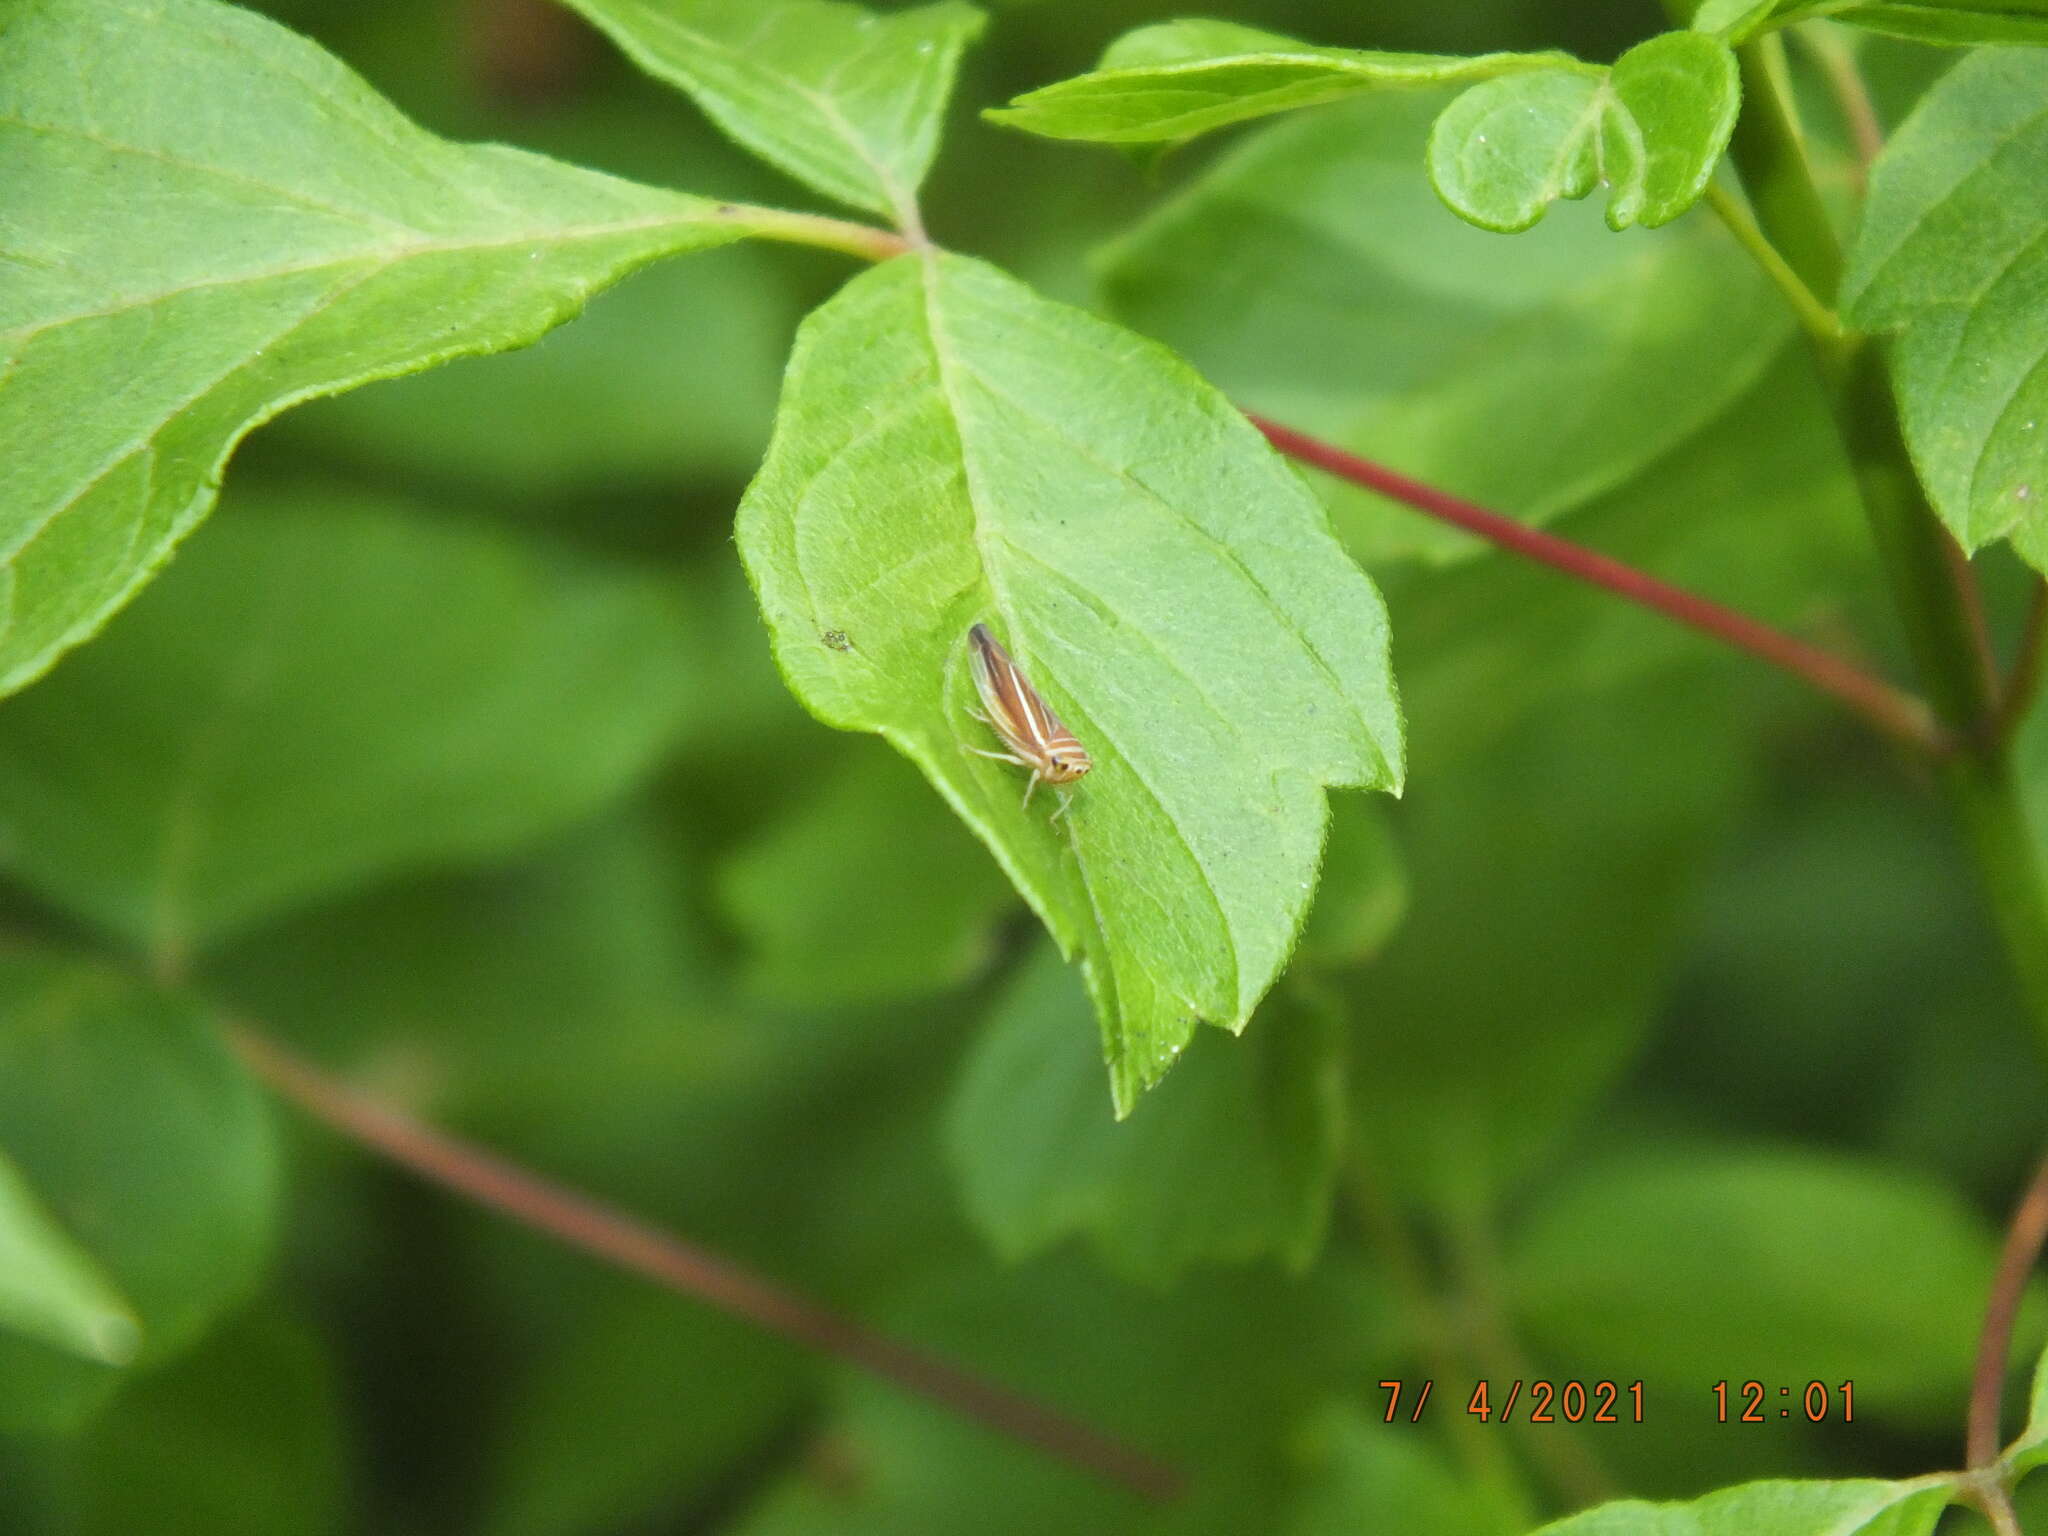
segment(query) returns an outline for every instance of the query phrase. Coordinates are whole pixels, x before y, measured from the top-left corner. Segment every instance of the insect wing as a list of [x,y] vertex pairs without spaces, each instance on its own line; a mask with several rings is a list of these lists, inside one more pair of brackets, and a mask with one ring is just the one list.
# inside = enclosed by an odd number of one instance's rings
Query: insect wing
[[1009,654],[980,623],[970,630],[974,681],[992,727],[1012,750],[1035,766],[1044,764],[1050,738],[1065,732],[1017,668]]

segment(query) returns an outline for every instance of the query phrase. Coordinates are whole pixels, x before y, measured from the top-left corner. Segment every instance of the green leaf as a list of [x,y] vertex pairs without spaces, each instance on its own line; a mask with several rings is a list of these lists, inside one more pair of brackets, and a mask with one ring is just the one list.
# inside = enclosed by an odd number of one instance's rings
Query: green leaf
[[[129,1300],[142,1329],[138,1363],[155,1364],[187,1346],[251,1286],[268,1255],[277,1180],[275,1151],[265,1106],[200,1009],[70,957],[17,949],[0,956],[0,1151],[17,1165],[55,1218]],[[15,1335],[0,1335],[0,1428],[42,1430],[71,1427],[119,1382],[119,1374]]]
[[736,854],[719,879],[724,908],[751,948],[748,987],[767,1002],[831,1004],[888,1000],[937,992],[964,980],[990,956],[993,922],[1010,900],[1007,885],[955,820],[937,813],[918,776],[896,756],[868,748],[849,756],[790,815]]
[[[528,348],[474,357],[306,404],[261,430],[256,451],[364,471],[378,483],[482,493],[492,507],[534,521],[553,516],[577,538],[623,528],[642,542],[672,544],[708,524],[695,510],[725,518],[767,441],[791,334],[802,316],[845,271],[840,257],[749,239],[650,267],[597,295],[573,324],[558,326]],[[527,9],[492,11],[475,26],[433,26],[427,13],[350,4],[319,28],[325,42],[361,67],[409,115],[454,136],[497,141],[658,187],[679,176],[740,203],[772,202],[791,193],[785,177],[731,144],[671,87],[617,69],[537,104],[478,87],[496,34],[520,40],[567,85],[602,47],[587,25],[549,0],[526,0]],[[678,517],[678,489],[692,497]]]
[[2038,173],[2048,148],[2048,53],[1989,50],[1967,57],[1933,86],[1873,166],[1870,196],[1842,288],[1845,314],[1859,328],[1897,332],[1891,357],[1908,444],[1934,507],[1960,542],[1970,551],[2004,537],[2036,568],[2048,571],[2048,301],[2048,251],[2038,237],[2048,214],[2048,182]]
[[2008,1461],[2016,1475],[2048,1462],[2048,1349],[2044,1349],[2037,1361],[2032,1379],[2026,1425],[2007,1452]]
[[[1408,915],[1382,955],[1350,985],[1357,1007],[1352,1123],[1364,1149],[1398,1192],[1459,1211],[1523,1188],[1641,1054],[1709,868],[1724,854],[1731,810],[1748,792],[1747,730],[1762,703],[1733,695],[1743,665],[1662,621],[1523,561],[1482,560],[1447,571],[1414,570],[1388,587],[1403,650],[1415,780],[1430,787],[1393,810],[1413,888]],[[1790,625],[1874,579],[1849,479],[1805,358],[1790,353],[1720,421],[1573,517],[1571,533],[1584,542]]]
[[1333,1012],[1316,1002],[1277,993],[1261,1007],[1256,1025],[1242,1041],[1205,1035],[1126,1123],[1114,1123],[1102,1104],[1086,993],[1050,948],[1040,948],[1003,997],[970,1056],[947,1113],[947,1144],[969,1218],[997,1250],[1011,1261],[1034,1254],[1070,1236],[1085,1234],[1105,1263],[1138,1282],[1165,1287],[1192,1263],[1245,1261],[1273,1252],[1297,1270],[1313,1259],[1322,1242],[1343,1134],[1343,1031]]
[[1585,198],[1597,185],[1607,185],[1606,223],[1616,231],[1638,224],[1653,228],[1678,217],[1701,198],[1730,137],[1740,105],[1740,83],[1734,55],[1727,44],[1698,32],[1670,32],[1651,39],[1624,53],[1609,71],[1555,68],[1487,81],[1466,91],[1439,117],[1427,152],[1430,176],[1438,192],[1455,213],[1484,228],[1506,232],[1531,228],[1553,200]]
[[[1525,560],[1485,558],[1445,570],[1417,567],[1390,573],[1389,586],[1405,648],[1404,695],[1414,693],[1413,718],[1431,725],[1412,751],[1433,778],[1479,754],[1512,750],[1507,739],[1549,717],[1555,738],[1535,759],[1557,765],[1553,801],[1590,817],[1578,837],[1624,858],[1627,844],[1667,817],[1667,836],[1687,825],[1716,834],[1755,737],[1734,714],[1717,714],[1737,686],[1766,680],[1729,652],[1655,615]],[[1787,348],[1754,384],[1701,430],[1573,513],[1562,526],[1577,541],[1796,631],[1880,581],[1846,459],[1806,355]],[[1620,952],[1589,938],[1600,967],[1648,958],[1640,941]],[[1414,883],[1421,892],[1423,851],[1402,828]],[[1510,761],[1495,761],[1499,796],[1510,792],[1518,774]],[[1448,851],[1467,844],[1448,814],[1440,825]],[[1626,881],[1655,881],[1660,871],[1625,862]],[[1600,795],[1641,811],[1602,813]],[[1623,821],[1638,815],[1650,823],[1617,839]],[[1673,700],[1672,685],[1700,696]],[[1511,629],[1497,623],[1503,612],[1517,616]],[[1677,876],[1672,852],[1662,873]],[[1512,815],[1505,803],[1485,817]]]
[[[1740,661],[1663,621],[1525,561],[1487,560],[1390,584],[1389,597],[1402,640],[1414,779],[1430,788],[1394,809],[1412,887],[1409,912],[1384,953],[1354,981],[1353,1132],[1394,1191],[1459,1215],[1525,1189],[1550,1161],[1636,1100],[1614,1094],[1666,1011],[1708,874],[1727,854],[1732,812],[1752,795],[1751,728],[1778,695],[1736,692],[1766,682]],[[1758,387],[1712,428],[1572,519],[1574,538],[1794,627],[1872,581],[1866,531],[1806,357],[1789,352]],[[1697,1491],[1700,1450],[1674,1448],[1665,1455],[1669,1492]],[[1759,1471],[1752,1454],[1727,1446],[1730,1478]]]
[[455,146],[421,132],[313,45],[246,11],[198,0],[21,0],[7,30],[8,69],[0,80],[0,157],[9,165],[6,218],[0,224],[0,458],[12,466],[0,495],[0,693],[22,687],[97,628],[142,584],[210,507],[224,460],[249,428],[296,402],[450,359],[525,344],[576,312],[594,289],[663,254],[726,243],[747,231],[704,200],[621,182],[499,146]]
[[1424,1536],[1519,1536],[1528,1522],[1501,1506],[1479,1479],[1455,1474],[1419,1433],[1403,1424],[1393,1428],[1367,1419],[1353,1403],[1334,1404],[1309,1423],[1297,1452],[1302,1487],[1290,1519],[1283,1528],[1287,1536],[1357,1536],[1360,1532],[1378,1530]]
[[[1102,255],[1104,290],[1121,318],[1185,353],[1236,400],[1436,485],[1534,523],[1549,522],[1612,490],[1700,432],[1756,381],[1791,331],[1785,307],[1723,230],[1704,219],[1616,242],[1587,208],[1567,208],[1510,244],[1450,216],[1413,169],[1434,105],[1432,99],[1378,98],[1277,124],[1246,141]],[[1470,536],[1352,487],[1319,478],[1344,539],[1361,558],[1467,555],[1486,547]]]
[[[545,1125],[570,1130],[620,1118],[624,1099],[643,1092],[672,1106],[692,1088],[751,1073],[753,1056],[777,1048],[706,1004],[713,989],[710,959],[691,902],[689,854],[659,818],[637,799],[505,865],[386,883],[228,940],[207,962],[207,980],[237,1009],[289,1032],[336,1069],[374,1073],[379,1062],[400,1054],[433,1084],[432,1115],[488,1136]],[[576,1020],[576,1049],[564,1050],[563,1020]],[[664,1143],[665,1157],[678,1150],[673,1134]]]
[[[1398,786],[1402,751],[1381,606],[1372,584],[1342,555],[1307,487],[1215,391],[1165,351],[961,257],[899,258],[860,275],[801,329],[775,440],[740,513],[738,535],[784,670],[799,698],[829,725],[879,732],[915,761],[983,841],[1089,979],[1120,1111],[1161,1075],[1203,1018],[1240,1029],[1286,960],[1309,902],[1326,819],[1325,785]],[[986,619],[1096,761],[1056,823],[1048,795],[1026,808],[1018,772],[977,755],[995,740],[976,716],[964,636]]]
[[966,1529],[993,1536],[1238,1536],[1275,1529],[1286,1454],[1305,1413],[1358,1385],[1384,1359],[1388,1301],[1356,1268],[1325,1263],[1304,1277],[1262,1270],[1191,1275],[1169,1297],[1120,1285],[1082,1264],[1041,1262],[1020,1268],[927,1271],[878,1318],[891,1332],[1039,1400],[1057,1404],[1063,1414],[1181,1470],[1191,1486],[1179,1501],[1153,1502],[864,1375],[845,1372],[812,1457],[763,1494],[736,1528],[747,1536],[890,1536]]
[[1695,15],[1691,26],[1736,44],[1769,29],[1819,17],[1850,23],[1877,32],[1927,43],[1952,45],[2048,43],[2048,0],[1705,0]]
[[[1353,1124],[1367,1160],[1400,1193],[1458,1212],[1482,1206],[1525,1185],[1637,1054],[1658,1002],[1686,910],[1742,773],[1718,690],[1693,676],[1677,689],[1665,669],[1624,689],[1555,691],[1483,746],[1428,757],[1430,793],[1402,806],[1397,820],[1414,885],[1409,914],[1383,954],[1347,987],[1354,1016]],[[1460,695],[1498,702],[1535,687],[1521,676],[1559,664],[1519,634],[1448,654],[1428,687],[1444,721],[1416,740],[1421,753],[1450,732]],[[1481,603],[1483,614],[1517,610]]]
[[989,120],[1048,137],[1118,144],[1177,144],[1237,122],[1387,89],[1451,85],[1527,71],[1578,70],[1596,76],[1599,72],[1560,53],[1496,53],[1467,57],[1319,47],[1224,21],[1182,20],[1142,28],[1115,42],[1096,71],[1020,95],[1007,107],[984,112]]
[[194,1352],[124,1388],[76,1445],[70,1466],[75,1523],[65,1527],[71,1536],[127,1536],[146,1529],[154,1536],[334,1536],[345,1528],[344,1433],[333,1371],[316,1338],[284,1317],[260,1311],[231,1319]]
[[982,13],[956,0],[881,15],[834,0],[566,0],[614,39],[641,68],[689,93],[732,139],[826,195],[917,227],[916,190],[933,158],[960,54],[983,26]]
[[642,573],[374,500],[277,496],[222,517],[154,589],[72,665],[0,712],[0,819],[7,865],[39,890],[169,963],[239,925],[397,870],[495,855],[585,815],[628,788],[677,737],[689,701],[694,637],[673,588]]
[[1693,14],[1690,24],[1693,30],[1713,34],[1732,46],[1745,41],[1786,4],[1789,0],[1703,0]]
[[0,1150],[0,1326],[107,1364],[120,1365],[132,1358],[139,1343],[139,1327],[131,1308],[97,1263],[51,1217],[12,1161]]
[[[1815,1379],[1838,1395],[1842,1381],[1853,1381],[1856,1416],[1933,1428],[1962,1408],[1985,1289],[1995,1268],[1996,1242],[1974,1214],[1943,1186],[1880,1167],[1812,1153],[1695,1149],[1593,1165],[1562,1181],[1530,1211],[1508,1254],[1509,1293],[1525,1327],[1547,1357],[1593,1376],[1641,1376],[1664,1399],[1691,1394],[1704,1404],[1715,1379],[1753,1378],[1791,1392],[1764,1405],[1773,1423],[1780,1408],[1799,1414],[1798,1392]],[[2040,1337],[2040,1295],[2034,1291],[2021,1333],[2028,1342]]]
[[2010,44],[2048,44],[2048,0],[1882,0],[1878,3],[1854,4],[1839,11],[1819,6],[1805,7],[1871,30],[1921,42],[1954,46]]
[[1957,1490],[1951,1478],[1929,1477],[1900,1482],[1853,1480],[1829,1482],[1770,1481],[1746,1484],[1721,1490],[1687,1504],[1652,1504],[1639,1501],[1612,1503],[1541,1527],[1533,1536],[1930,1536]]
[[[848,1269],[902,1274],[929,1253],[934,1230],[950,1256],[977,1248],[957,1216],[931,1133],[939,1084],[963,1033],[957,1001],[929,1009],[897,1003],[869,1011],[749,1010],[732,997],[701,928],[708,905],[701,828],[678,827],[697,797],[647,794],[506,866],[388,884],[230,941],[205,967],[209,989],[298,1042],[333,1069],[389,1085],[421,1113],[559,1177],[705,1233],[791,1284],[846,1298]],[[567,1324],[558,1300],[588,1267],[571,1256],[540,1252],[523,1230],[507,1226],[466,1274],[517,1299],[519,1338],[554,1336]],[[850,749],[874,745],[826,736],[799,713],[768,666],[773,693],[809,735]],[[903,1148],[877,1171],[860,1138],[899,1135]],[[750,597],[743,621],[759,633]]]
[[491,1495],[478,1529],[484,1536],[590,1536],[651,1527],[657,1514],[698,1508],[743,1459],[762,1454],[801,1410],[806,1361],[793,1347],[748,1324],[667,1297],[634,1295],[578,1327],[570,1341],[529,1372],[512,1399],[512,1420],[497,1442]]

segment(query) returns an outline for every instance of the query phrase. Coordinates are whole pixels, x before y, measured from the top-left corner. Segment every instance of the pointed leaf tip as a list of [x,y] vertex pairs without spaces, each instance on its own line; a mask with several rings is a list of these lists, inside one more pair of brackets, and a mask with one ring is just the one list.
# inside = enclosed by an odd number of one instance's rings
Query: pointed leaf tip
[[839,0],[567,0],[644,69],[690,95],[732,140],[829,197],[913,225],[917,190],[936,152],[959,58],[985,25],[983,12],[954,0],[882,14]]

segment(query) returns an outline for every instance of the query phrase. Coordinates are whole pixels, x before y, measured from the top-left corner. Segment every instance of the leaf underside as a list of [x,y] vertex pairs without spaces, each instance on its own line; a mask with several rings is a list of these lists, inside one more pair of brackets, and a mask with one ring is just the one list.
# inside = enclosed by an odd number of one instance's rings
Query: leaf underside
[[2048,43],[2048,0],[1860,0],[1706,0],[1694,17],[1695,29],[1716,32],[1731,43],[1739,43],[1765,29],[1820,17],[1919,42],[1953,46]]
[[1542,1527],[1533,1536],[1930,1536],[1955,1491],[1948,1479],[1925,1478],[1897,1483],[1860,1479],[1826,1482],[1764,1481],[1723,1489],[1689,1503],[1654,1504],[1633,1500],[1603,1505]]
[[[1323,836],[1325,785],[1399,786],[1402,743],[1379,595],[1340,551],[1308,487],[1208,385],[1156,345],[1057,303],[965,257],[904,257],[859,276],[800,331],[776,437],[740,512],[738,537],[791,687],[828,724],[879,732],[914,760],[993,853],[1069,954],[1079,956],[1100,1016],[1119,1109],[1163,1072],[1203,1018],[1238,1029],[1287,959],[1309,901]],[[976,754],[995,740],[974,716],[964,637],[972,622],[987,621],[1096,761],[1055,823],[1048,794],[1026,810],[1018,771]]]
[[567,0],[648,72],[690,94],[729,137],[825,195],[911,225],[915,223],[917,188],[932,161],[960,53],[982,28],[982,13],[955,0],[884,14],[834,0]]
[[1606,218],[1611,229],[1666,224],[1698,202],[1727,144],[1739,108],[1740,86],[1734,55],[1724,43],[1699,33],[1674,31],[1630,49],[1606,72],[1580,65],[1506,76],[1472,87],[1443,111],[1430,138],[1430,177],[1447,204],[1463,217],[1483,227],[1511,233],[1532,226],[1552,201],[1585,197],[1600,185],[1608,188]]
[[2048,252],[2040,236],[2048,211],[2048,52],[1986,49],[1960,63],[1933,87],[1873,166],[1870,196],[1843,284],[1845,314],[1858,327],[1896,332],[1892,360],[1907,440],[1933,505],[1960,542],[1971,551],[2004,537],[2037,569],[2048,571]]
[[499,146],[458,146],[420,131],[326,53],[263,18],[210,0],[22,0],[8,21],[0,93],[0,162],[9,167],[0,212],[0,493],[0,693],[23,687],[124,603],[210,508],[225,458],[248,429],[297,402],[464,355],[521,346],[578,311],[592,292],[656,256],[735,240],[747,231],[704,200],[635,185]]

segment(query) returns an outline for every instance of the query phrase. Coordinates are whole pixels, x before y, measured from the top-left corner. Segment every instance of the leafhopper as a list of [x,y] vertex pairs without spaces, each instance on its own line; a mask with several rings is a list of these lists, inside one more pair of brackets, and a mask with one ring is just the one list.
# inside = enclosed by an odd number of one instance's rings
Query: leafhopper
[[1093,764],[1088,752],[1059,719],[985,625],[976,622],[968,632],[972,674],[983,708],[975,716],[990,726],[1008,750],[969,749],[983,756],[1028,768],[1032,773],[1023,798],[1026,806],[1040,781],[1057,786],[1070,783],[1089,773]]

